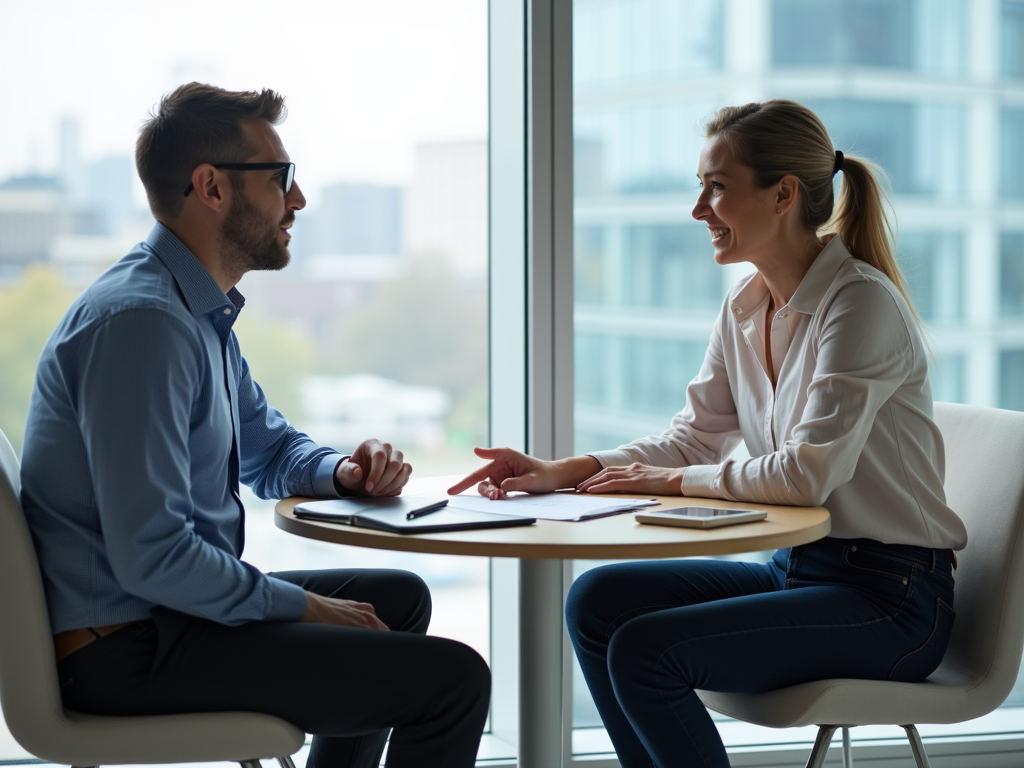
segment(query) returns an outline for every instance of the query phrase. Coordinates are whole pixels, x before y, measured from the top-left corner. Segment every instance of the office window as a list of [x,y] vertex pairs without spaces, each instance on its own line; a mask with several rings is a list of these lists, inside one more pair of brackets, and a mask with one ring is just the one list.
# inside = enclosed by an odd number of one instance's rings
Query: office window
[[962,232],[944,233],[900,232],[897,250],[897,259],[908,283],[915,306],[922,320],[927,324],[946,325],[963,320],[963,241]]
[[1024,349],[1008,349],[1001,352],[1000,357],[999,407],[1013,410],[1024,411],[1024,387],[1021,387],[1021,383],[1024,379]]
[[1024,140],[1024,109],[1005,107],[1000,113],[1000,149],[1001,153],[1000,172],[1000,191],[1003,199],[1018,200],[1024,199]]
[[771,0],[772,62],[777,67],[857,66],[913,70],[931,74],[954,75],[962,72],[965,64],[965,28],[966,10],[963,0]]
[[939,402],[961,402],[965,399],[966,355],[953,353],[949,354],[937,353],[933,351],[929,364],[933,400]]
[[[8,104],[0,134],[0,396],[0,427],[19,450],[36,360],[46,339],[71,301],[95,276],[146,237],[153,223],[134,169],[134,144],[139,126],[162,94],[194,79],[232,89],[276,88],[286,96],[289,116],[278,130],[297,167],[296,180],[309,201],[293,226],[292,264],[278,274],[247,274],[238,287],[248,300],[236,327],[243,353],[272,404],[316,439],[345,452],[367,436],[389,440],[404,451],[417,476],[455,474],[478,466],[470,448],[487,442],[488,386],[487,5],[473,0],[386,0],[370,3],[300,3],[286,7],[264,0],[238,3],[183,0],[172,7],[106,0],[84,3],[50,1],[4,5],[5,42],[0,47],[0,87]],[[273,504],[246,494],[246,560],[264,570],[347,566],[404,567],[423,575],[435,598],[431,633],[459,638],[489,657],[489,564],[486,559],[410,555],[327,545],[288,535],[272,525]],[[16,748],[0,733],[0,761],[22,756]]]
[[595,204],[600,197],[619,199],[676,193],[688,196],[693,188],[694,160],[703,142],[696,138],[694,129],[707,114],[712,103],[653,103],[647,99],[629,100],[613,105],[599,95],[595,87],[582,92],[575,102],[577,109],[574,118],[575,145],[579,152],[575,176],[583,182],[578,193],[580,200],[592,199]]
[[594,86],[628,85],[675,77],[679,72],[698,73],[721,69],[723,60],[723,48],[721,44],[723,11],[721,3],[709,0],[592,0],[574,5],[574,28],[579,32],[573,47],[574,69],[574,87],[579,90]]
[[1000,299],[999,304],[1000,314],[1007,317],[1024,318],[1024,233],[1004,233],[1001,237],[1000,260]]
[[922,101],[831,98],[793,96],[814,109],[825,124],[837,149],[878,162],[890,178],[896,195],[920,195],[943,199],[959,199],[964,193],[964,152],[965,111],[963,105]]
[[1024,77],[1024,3],[1019,0],[1001,0],[1000,7],[1000,71],[1004,78],[1020,79]]

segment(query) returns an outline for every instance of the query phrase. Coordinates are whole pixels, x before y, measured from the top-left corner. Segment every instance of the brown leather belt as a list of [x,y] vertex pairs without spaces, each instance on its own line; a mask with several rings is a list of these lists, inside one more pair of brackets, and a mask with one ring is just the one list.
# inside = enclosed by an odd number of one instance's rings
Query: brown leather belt
[[58,662],[96,640],[138,622],[126,622],[105,626],[68,630],[54,635],[54,643],[56,658]]

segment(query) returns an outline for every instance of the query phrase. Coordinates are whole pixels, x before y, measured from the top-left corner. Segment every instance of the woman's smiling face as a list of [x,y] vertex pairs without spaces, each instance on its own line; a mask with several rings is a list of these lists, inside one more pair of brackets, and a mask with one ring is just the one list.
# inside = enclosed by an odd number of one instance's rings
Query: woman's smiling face
[[752,170],[738,161],[727,141],[719,134],[708,139],[701,151],[697,173],[701,190],[692,212],[694,219],[707,223],[716,261],[721,264],[749,261],[757,262],[757,256],[767,244],[780,234],[780,218],[777,211],[777,191],[774,185],[762,190],[755,186]]

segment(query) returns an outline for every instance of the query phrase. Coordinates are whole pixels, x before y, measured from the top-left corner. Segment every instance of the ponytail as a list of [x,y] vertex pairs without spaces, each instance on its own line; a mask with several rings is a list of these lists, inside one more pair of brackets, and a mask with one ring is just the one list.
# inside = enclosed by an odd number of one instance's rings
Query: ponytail
[[889,178],[880,166],[862,158],[844,155],[841,164],[843,177],[838,202],[830,219],[822,230],[838,234],[851,253],[886,275],[902,294],[919,324],[921,322],[913,303],[906,280],[895,257],[896,227],[887,213],[892,208],[888,193]]
[[[729,144],[738,160],[752,170],[755,184],[762,189],[777,183],[784,175],[795,175],[800,182],[802,223],[807,229],[820,235],[834,232],[840,236],[850,253],[885,274],[902,294],[920,327],[921,322],[912,301],[906,281],[894,256],[895,227],[887,212],[891,205],[886,190],[888,178],[880,167],[864,159],[835,152],[832,142],[822,122],[812,110],[796,102],[780,99],[720,109],[705,125],[705,136],[721,135]],[[839,169],[843,176],[838,205],[834,205],[833,178]]]

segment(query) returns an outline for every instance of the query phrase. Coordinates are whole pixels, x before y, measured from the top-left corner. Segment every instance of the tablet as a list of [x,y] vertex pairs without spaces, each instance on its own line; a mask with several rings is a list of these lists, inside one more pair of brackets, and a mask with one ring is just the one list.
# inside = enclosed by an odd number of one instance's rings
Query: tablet
[[685,507],[680,508],[652,511],[644,511],[636,513],[635,518],[638,523],[656,525],[702,528],[710,528],[764,520],[767,516],[767,512],[754,510],[705,507]]

